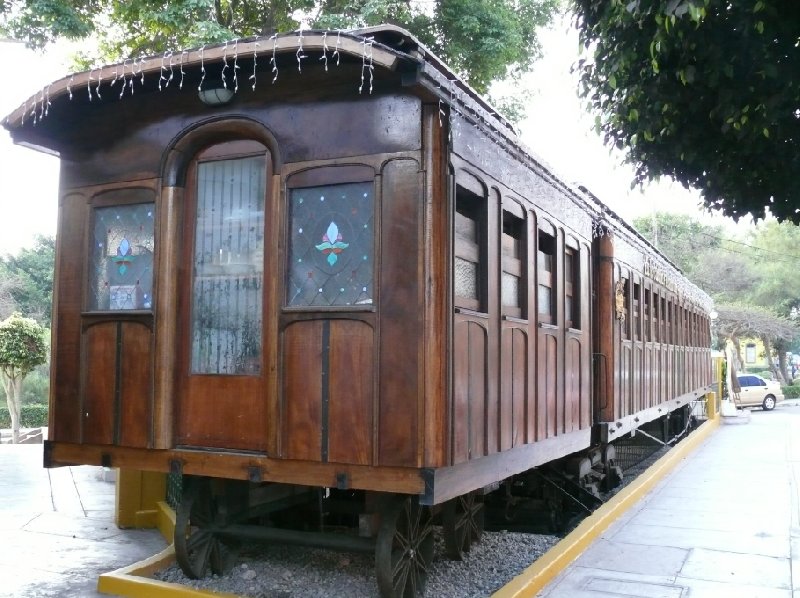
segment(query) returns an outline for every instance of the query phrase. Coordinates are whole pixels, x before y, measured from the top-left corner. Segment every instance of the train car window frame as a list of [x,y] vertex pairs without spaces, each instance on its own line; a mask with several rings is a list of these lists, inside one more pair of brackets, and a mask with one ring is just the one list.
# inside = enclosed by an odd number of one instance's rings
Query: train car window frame
[[486,286],[488,277],[487,266],[487,199],[485,190],[482,195],[456,181],[453,219],[453,287],[455,307],[462,308],[481,313],[487,313],[487,295]]
[[[283,311],[287,313],[305,312],[376,311],[378,286],[377,247],[379,237],[376,225],[380,210],[375,169],[370,166],[358,164],[337,166],[316,166],[288,174],[284,181],[284,200],[283,223],[286,246],[283,267],[284,288],[281,301]],[[306,199],[313,197],[314,202],[326,206],[325,213],[329,218],[321,217],[319,209],[307,210],[317,219],[310,237],[307,223],[292,222],[298,206],[307,206]],[[351,199],[357,188],[359,197],[370,204],[365,216],[359,205],[354,207],[340,218],[334,215],[337,208],[331,207],[338,191],[348,195],[337,199]],[[321,301],[326,285],[338,287],[338,298],[346,296],[342,301]],[[368,239],[356,247],[351,243],[354,235],[366,234]],[[301,257],[296,250],[301,237],[306,243],[306,255]],[[303,288],[313,280],[315,284],[308,286],[305,301],[296,300]],[[358,224],[354,224],[347,218],[361,214]],[[347,268],[344,259],[357,264],[358,268]],[[337,274],[346,278],[343,284],[338,284]],[[305,272],[298,272],[298,265],[309,270]],[[357,256],[352,250],[360,248]]]
[[643,338],[645,342],[652,342],[652,324],[651,301],[652,294],[649,288],[644,288],[643,317],[642,316],[644,331]]
[[621,326],[621,334],[622,340],[630,341],[631,335],[631,319],[629,277],[620,275],[620,280],[622,284],[623,301],[623,305],[625,317]]
[[632,309],[632,322],[633,330],[632,339],[636,341],[642,341],[642,328],[641,305],[641,284],[638,282],[634,282],[633,286]]
[[[157,214],[153,190],[141,188],[121,188],[102,192],[91,199],[89,224],[90,248],[87,255],[88,275],[85,280],[89,290],[85,295],[86,310],[91,313],[110,313],[153,312],[154,306],[156,234],[155,225]],[[137,219],[129,233],[113,225],[127,217]],[[100,218],[100,212],[109,214],[110,218]]]
[[[270,208],[267,204],[271,166],[269,149],[260,142],[243,140],[213,144],[198,153],[190,170],[193,174],[189,192],[190,199],[185,224],[184,256],[189,268],[186,292],[188,323],[188,373],[192,376],[261,376],[263,370],[266,299],[264,291],[266,235]],[[241,167],[237,174],[250,176],[250,186],[235,177],[237,164]],[[239,329],[230,328],[235,321]]]
[[502,210],[501,259],[501,311],[503,315],[527,320],[527,275],[526,271],[527,229],[524,212],[521,208],[514,210],[515,203],[505,202]]
[[558,290],[556,282],[557,276],[557,270],[556,239],[555,235],[539,228],[537,237],[537,302],[538,320],[540,324],[557,325],[557,297]]
[[566,244],[564,250],[564,295],[565,327],[568,329],[579,330],[581,326],[580,316],[581,312],[581,288],[580,251],[578,247],[571,244]]
[[653,342],[657,343],[661,342],[661,329],[660,297],[654,288],[652,294],[653,326]]

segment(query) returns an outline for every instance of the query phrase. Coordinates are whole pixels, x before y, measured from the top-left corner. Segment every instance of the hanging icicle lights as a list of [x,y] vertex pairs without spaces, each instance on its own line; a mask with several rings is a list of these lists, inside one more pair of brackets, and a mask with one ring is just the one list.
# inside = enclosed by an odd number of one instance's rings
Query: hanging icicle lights
[[[410,57],[377,41],[370,30],[364,33],[336,30],[336,39],[332,52],[328,41],[333,32],[302,29],[295,32],[273,35],[268,38],[237,39],[221,44],[174,52],[168,51],[156,56],[127,59],[120,64],[93,68],[83,73],[72,73],[66,78],[48,85],[28,99],[5,122],[15,120],[23,127],[27,118],[36,125],[49,115],[52,106],[51,99],[64,95],[71,101],[80,97],[72,93],[76,85],[86,84],[88,101],[107,102],[101,89],[104,84],[110,89],[121,80],[120,100],[124,97],[126,86],[133,96],[136,85],[145,88],[145,73],[158,74],[157,89],[164,92],[175,78],[176,66],[180,75],[177,89],[182,90],[188,76],[187,66],[199,67],[198,93],[207,85],[208,63],[222,64],[220,76],[222,85],[228,87],[228,70],[232,71],[231,80],[233,93],[239,93],[239,60],[251,55],[253,66],[249,80],[251,89],[255,92],[257,84],[259,50],[263,42],[271,42],[269,65],[273,84],[277,84],[279,73],[278,54],[293,53],[301,74],[304,59],[317,52],[325,70],[331,65],[339,66],[344,53],[361,62],[358,84],[358,93],[374,92],[374,72],[376,63],[388,68],[399,56]],[[465,124],[475,129],[480,137],[493,140],[506,156],[539,173],[554,187],[569,190],[570,201],[563,211],[582,211],[590,221],[591,235],[596,236],[621,234],[630,235],[629,231],[620,229],[621,219],[605,208],[599,209],[593,200],[568,186],[522,144],[511,126],[473,90],[431,54],[424,71],[438,98],[438,115],[440,127],[447,123],[450,144],[469,143],[462,138]],[[687,282],[686,288],[676,289],[686,296],[694,297],[699,291]],[[103,76],[110,71],[110,77]]]

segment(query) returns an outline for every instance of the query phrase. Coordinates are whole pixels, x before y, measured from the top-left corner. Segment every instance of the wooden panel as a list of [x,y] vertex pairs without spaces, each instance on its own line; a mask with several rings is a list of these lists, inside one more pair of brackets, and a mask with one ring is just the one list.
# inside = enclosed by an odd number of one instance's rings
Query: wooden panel
[[619,391],[617,412],[615,417],[620,417],[629,415],[633,412],[632,397],[632,385],[633,377],[631,369],[632,367],[632,346],[628,343],[623,343],[622,345],[619,363],[619,380],[618,385]]
[[328,418],[327,424],[329,444],[327,460],[334,462],[366,465],[372,462],[373,434],[374,356],[373,329],[363,322],[343,320],[330,321],[330,376]]
[[117,356],[118,322],[107,322],[90,327],[84,334],[82,355],[83,363],[92,365],[85,368],[83,374],[83,407],[82,442],[94,444],[113,444],[115,436],[115,393],[117,377]]
[[543,407],[539,414],[544,428],[544,435],[539,438],[552,437],[558,434],[561,427],[558,423],[563,422],[562,415],[557,408],[558,402],[558,341],[554,334],[540,332],[538,352],[538,395],[540,399],[540,409]]
[[80,377],[83,370],[80,363],[81,349],[80,316],[84,285],[83,269],[87,246],[85,239],[85,228],[88,217],[86,198],[80,194],[70,194],[61,198],[59,206],[59,226],[56,244],[55,282],[53,312],[52,378],[50,397],[49,439],[58,441],[78,442],[81,434],[81,422]]
[[263,455],[234,453],[219,451],[199,451],[184,449],[159,450],[45,442],[45,463],[47,467],[79,463],[100,465],[105,456],[110,456],[113,467],[151,471],[169,472],[172,460],[182,463],[184,474],[247,480],[252,467],[258,471],[264,481],[324,487],[337,487],[339,474],[344,474],[350,488],[410,494],[422,494],[425,490],[421,471],[416,468],[400,468],[318,463],[271,458]]
[[456,315],[454,333],[453,410],[453,464],[482,456],[485,449],[485,419],[487,332],[482,321],[478,322]]
[[283,343],[283,401],[285,417],[282,454],[291,459],[305,459],[317,461],[321,460],[322,444],[322,345],[323,321],[296,322],[285,329]]
[[565,350],[566,361],[565,366],[564,418],[564,431],[569,432],[580,429],[581,403],[581,398],[583,382],[582,377],[584,364],[582,358],[582,351],[581,342],[576,338],[567,338]]
[[152,419],[153,371],[152,334],[148,327],[139,323],[126,322],[120,324],[121,340],[120,362],[118,365],[120,374],[119,385],[120,398],[119,409],[119,433],[117,443],[124,446],[145,447],[152,445]]
[[380,465],[398,465],[411,466],[420,464],[423,452],[420,414],[424,412],[424,397],[420,390],[421,351],[423,331],[421,326],[422,304],[420,291],[422,246],[420,237],[423,188],[418,162],[410,160],[393,160],[384,167],[381,188],[380,229],[380,303],[379,452],[378,457]]
[[468,372],[465,374],[469,377],[468,411],[469,433],[469,458],[474,459],[484,456],[487,451],[487,430],[488,414],[487,371],[488,344],[489,338],[486,329],[479,325],[470,326]]
[[504,327],[502,341],[501,367],[500,426],[500,449],[505,450],[525,443],[525,433],[527,429],[526,416],[528,380],[527,366],[528,362],[528,340],[527,331],[519,326],[508,326]]

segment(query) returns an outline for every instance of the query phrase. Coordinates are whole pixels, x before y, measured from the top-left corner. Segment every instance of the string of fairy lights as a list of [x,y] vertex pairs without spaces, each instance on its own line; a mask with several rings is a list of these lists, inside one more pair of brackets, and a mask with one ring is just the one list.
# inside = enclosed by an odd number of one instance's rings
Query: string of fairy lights
[[[374,57],[375,37],[341,30],[311,31],[301,27],[298,31],[264,38],[234,39],[223,43],[218,84],[210,80],[206,62],[207,44],[193,50],[167,51],[159,56],[127,58],[120,64],[90,68],[86,80],[86,96],[89,102],[102,100],[119,85],[118,99],[135,95],[136,87],[145,88],[145,65],[156,59],[157,90],[161,92],[173,85],[182,91],[187,80],[186,66],[190,64],[191,53],[197,56],[191,63],[200,67],[197,91],[221,84],[224,89],[239,93],[240,83],[240,42],[253,46],[248,52],[253,64],[247,81],[252,91],[257,90],[260,56],[267,53],[272,86],[278,82],[280,73],[278,61],[279,38],[296,37],[294,53],[298,74],[311,57],[306,45],[308,35],[322,36],[319,61],[327,73],[330,65],[340,66],[343,34],[359,41],[361,48],[358,93],[372,95],[374,91]],[[463,139],[463,126],[469,125],[477,131],[481,141],[488,141],[505,149],[505,155],[538,174],[557,190],[564,201],[549,207],[565,221],[576,220],[573,211],[582,212],[589,224],[592,237],[608,236],[612,240],[621,235],[630,243],[641,246],[643,239],[627,229],[622,220],[594,196],[567,185],[524,146],[511,126],[467,84],[451,72],[431,67],[424,70],[438,91],[438,119],[441,127],[447,122],[448,140],[451,146]],[[19,126],[24,126],[27,117],[35,126],[48,116],[52,107],[51,82],[23,103]],[[665,259],[661,267],[674,273],[675,291],[704,306],[709,301],[707,295],[687,280]],[[73,100],[75,73],[71,73],[65,87],[69,100]],[[332,50],[328,39],[335,34],[335,42]]]

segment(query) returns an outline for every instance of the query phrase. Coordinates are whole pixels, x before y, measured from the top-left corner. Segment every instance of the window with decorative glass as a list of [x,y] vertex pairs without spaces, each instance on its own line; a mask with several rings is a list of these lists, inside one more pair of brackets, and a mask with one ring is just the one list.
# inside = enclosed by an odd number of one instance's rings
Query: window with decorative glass
[[634,282],[633,289],[633,300],[631,316],[633,331],[633,340],[641,340],[641,295],[640,284]]
[[565,252],[564,272],[565,286],[564,290],[565,294],[565,327],[573,329],[580,329],[581,325],[580,320],[581,305],[580,304],[580,279],[579,252],[576,248],[566,247]]
[[289,216],[290,236],[287,290],[287,307],[313,307],[372,306],[374,295],[374,187],[372,182],[356,182],[289,189]]
[[192,262],[191,347],[191,374],[256,375],[261,372],[262,352],[266,171],[266,157],[262,154],[238,158],[202,161],[197,164],[196,201]]
[[140,203],[96,208],[93,212],[93,228],[91,257],[89,309],[103,311],[134,310],[152,310],[154,235],[154,203]]
[[456,306],[478,311],[485,311],[483,284],[485,276],[483,270],[485,266],[485,236],[484,231],[486,204],[485,199],[458,185],[456,191],[456,206],[454,221],[454,290]]
[[525,301],[527,293],[524,270],[525,256],[525,223],[523,219],[516,216],[509,211],[503,210],[502,259],[502,273],[501,288],[502,310],[504,315],[520,318],[526,317],[525,308]]
[[540,323],[556,324],[555,277],[556,266],[555,259],[555,237],[547,232],[540,230],[538,234],[537,269],[537,290],[538,314]]

